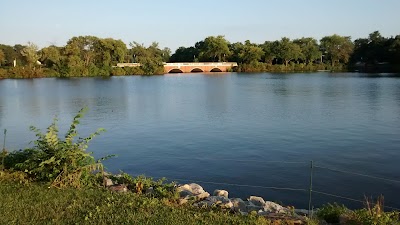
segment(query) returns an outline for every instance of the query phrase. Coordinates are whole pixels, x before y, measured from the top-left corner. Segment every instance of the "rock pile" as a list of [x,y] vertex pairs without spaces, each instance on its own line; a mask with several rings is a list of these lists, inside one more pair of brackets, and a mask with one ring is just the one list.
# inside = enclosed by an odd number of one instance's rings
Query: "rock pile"
[[297,215],[293,209],[289,209],[271,201],[265,201],[263,198],[255,196],[250,196],[246,201],[239,198],[228,198],[229,194],[227,190],[215,190],[212,196],[199,185],[194,183],[178,186],[177,190],[180,195],[179,203],[182,204],[190,203],[197,207],[207,208],[210,207],[216,207],[245,215],[251,213],[255,213],[260,216],[263,216],[269,219],[276,220],[284,219],[287,220],[292,220],[294,224],[304,224],[304,217]]
[[[243,215],[254,214],[268,218],[270,220],[278,220],[291,221],[291,224],[306,224],[305,217],[298,215],[305,213],[304,210],[296,210],[284,207],[276,203],[270,201],[266,201],[261,197],[255,196],[251,196],[246,200],[239,198],[229,198],[229,194],[228,191],[218,189],[214,191],[212,196],[199,185],[195,183],[188,184],[180,185],[175,189],[179,194],[179,204],[191,204],[194,206],[201,208],[208,208],[215,207]],[[127,192],[129,188],[124,184],[114,184],[112,180],[106,177],[103,180],[105,186],[112,191],[119,192]],[[148,188],[144,193],[150,193],[154,191],[153,188]]]
[[108,188],[109,190],[117,192],[127,192],[128,190],[127,186],[124,184],[114,184],[112,180],[109,178],[105,177],[104,176],[103,181],[104,186]]

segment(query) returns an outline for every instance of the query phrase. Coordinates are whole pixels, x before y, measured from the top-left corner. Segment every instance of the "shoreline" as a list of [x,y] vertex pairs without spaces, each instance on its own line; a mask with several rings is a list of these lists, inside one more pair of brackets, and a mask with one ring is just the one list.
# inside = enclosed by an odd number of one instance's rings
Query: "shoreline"
[[213,74],[217,75],[233,73],[244,74],[250,74],[248,75],[265,73],[276,74],[306,74],[325,73],[329,73],[333,74],[338,73],[366,74],[370,75],[379,74],[394,74],[392,75],[400,74],[400,72],[377,71],[369,72],[358,71],[346,70],[314,70],[310,71],[304,70],[298,71],[292,70],[290,71],[261,71],[243,72],[239,71],[223,72],[202,72],[180,73],[172,73],[158,74],[150,75],[140,74],[114,75],[110,74],[110,75],[76,76],[68,76],[68,77],[52,75],[44,76],[20,77],[1,77],[0,75],[0,80],[14,79],[17,80],[30,79],[53,78],[65,79],[74,78],[100,78],[121,77],[142,76],[146,77],[147,76],[158,76],[179,75],[183,75],[206,74]]

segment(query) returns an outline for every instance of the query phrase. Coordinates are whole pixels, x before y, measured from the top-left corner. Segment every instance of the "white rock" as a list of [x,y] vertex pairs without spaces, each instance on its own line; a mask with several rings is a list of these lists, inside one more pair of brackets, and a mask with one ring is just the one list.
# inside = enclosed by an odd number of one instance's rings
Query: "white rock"
[[108,187],[112,186],[113,184],[113,182],[110,178],[104,177],[103,181],[105,186]]
[[263,207],[265,204],[265,202],[263,198],[262,197],[254,196],[250,196],[249,201],[250,202],[257,206],[259,206]]
[[215,191],[214,189],[213,195],[216,196],[223,196],[227,198],[228,198],[228,193],[229,195],[228,191],[224,190],[222,190],[216,189]]
[[203,188],[199,185],[195,183],[191,183],[190,185],[189,183],[189,186],[191,190],[191,191],[194,195],[198,195],[203,193],[205,192]]
[[227,198],[223,196],[211,196],[206,199],[206,200],[211,202],[216,205],[222,208],[228,208],[232,209],[233,208],[233,204],[230,199]]
[[196,198],[196,200],[202,200],[207,198],[211,195],[207,192],[205,192],[200,194],[199,194],[195,196]]
[[177,187],[177,192],[187,191],[192,192],[192,190],[190,186],[191,185],[186,184],[184,185],[180,185],[182,186]]
[[276,203],[270,201],[266,201],[268,202],[265,202],[264,207],[264,211],[268,212],[277,213],[284,213],[290,211],[286,208],[285,208],[282,206]]

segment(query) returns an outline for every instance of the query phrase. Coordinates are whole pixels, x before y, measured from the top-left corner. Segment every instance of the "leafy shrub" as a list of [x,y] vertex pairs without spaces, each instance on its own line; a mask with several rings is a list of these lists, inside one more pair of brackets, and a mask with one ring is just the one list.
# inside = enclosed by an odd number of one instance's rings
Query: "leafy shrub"
[[126,73],[124,69],[119,67],[115,67],[111,69],[111,75],[116,76],[121,76],[126,75]]
[[2,79],[7,78],[7,73],[8,71],[6,69],[0,68],[0,79]]
[[339,217],[343,214],[349,211],[344,205],[340,205],[336,203],[332,204],[328,203],[329,204],[324,205],[317,211],[317,215],[320,219],[324,219],[326,222],[331,223],[338,223],[339,221]]
[[[142,176],[133,177],[127,173],[123,173],[118,176],[113,176],[112,179],[118,183],[122,183],[128,185],[128,188],[136,193],[140,194],[145,193],[151,196],[159,198],[167,198],[174,199],[178,196],[175,191],[175,183],[165,183],[166,179],[164,178],[155,181],[151,178],[140,175]],[[149,188],[153,188],[152,192],[146,193]]]
[[355,225],[361,224],[366,225],[400,225],[400,221],[399,219],[400,213],[395,211],[393,212],[384,212],[383,196],[379,196],[377,200],[375,205],[366,197],[366,208],[364,209],[357,210],[350,212],[345,215],[346,224]]
[[14,182],[22,184],[28,184],[30,181],[26,173],[19,171],[6,171],[2,170],[1,172],[0,170],[0,182]]
[[34,150],[30,149],[26,149],[24,150],[20,150],[11,152],[6,155],[4,159],[4,167],[5,169],[13,171],[13,170],[17,169],[17,165],[18,165],[25,162],[27,160],[34,154]]
[[360,210],[356,210],[352,212],[347,215],[347,222],[345,223],[352,225],[352,224],[357,225],[357,224],[370,225],[398,225],[400,224],[399,217],[399,212],[388,212],[376,213],[372,212],[367,209],[362,209]]
[[80,138],[74,143],[74,139],[78,134],[76,129],[80,119],[86,111],[85,107],[75,116],[69,129],[64,139],[60,139],[57,124],[56,117],[53,122],[47,129],[47,133],[43,133],[33,125],[29,128],[36,133],[37,139],[33,148],[29,148],[21,151],[14,152],[8,155],[6,164],[9,169],[24,171],[33,179],[37,181],[51,182],[52,186],[63,187],[69,186],[74,187],[80,187],[83,180],[91,176],[92,172],[98,170],[103,170],[103,165],[98,161],[96,162],[91,152],[86,152],[89,142],[96,136],[105,129],[100,129],[89,136],[85,138]]

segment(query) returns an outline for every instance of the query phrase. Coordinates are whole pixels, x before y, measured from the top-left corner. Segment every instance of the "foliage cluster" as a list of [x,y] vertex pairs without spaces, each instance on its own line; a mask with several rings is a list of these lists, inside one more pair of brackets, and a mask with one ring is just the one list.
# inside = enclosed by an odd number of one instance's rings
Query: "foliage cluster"
[[142,176],[133,177],[126,173],[122,173],[117,176],[112,176],[111,178],[114,182],[127,185],[129,190],[131,190],[135,193],[140,194],[146,194],[147,196],[159,198],[166,198],[172,200],[176,200],[179,196],[175,190],[175,183],[168,183],[165,178],[157,180],[153,180],[152,178],[141,175]]
[[[95,76],[126,75],[152,75],[164,73],[163,62],[218,62],[229,61],[238,62],[241,71],[249,72],[270,71],[315,71],[322,67],[327,69],[339,70],[351,68],[359,70],[400,70],[400,35],[388,38],[382,37],[379,32],[375,31],[366,38],[359,38],[353,42],[349,36],[332,35],[324,37],[319,41],[311,37],[304,37],[292,40],[286,37],[273,41],[266,41],[261,44],[251,43],[250,41],[231,43],[221,35],[208,37],[189,47],[179,47],[172,55],[169,48],[161,49],[156,41],[147,47],[136,42],[131,42],[128,47],[123,41],[110,38],[100,38],[92,36],[84,36],[72,37],[63,48],[52,45],[39,50],[37,45],[30,43],[26,45],[17,45],[11,46],[0,44],[0,78],[26,78],[47,77],[51,76],[60,77]],[[114,68],[119,63],[140,63],[141,67],[131,68]],[[15,60],[17,68],[12,68]]]
[[89,136],[85,138],[79,137],[77,141],[73,140],[78,136],[77,127],[80,122],[80,118],[84,115],[86,109],[84,108],[75,116],[64,138],[59,137],[59,133],[57,125],[57,119],[55,118],[52,124],[47,128],[47,132],[43,133],[35,127],[31,125],[30,129],[36,134],[37,138],[33,147],[22,150],[9,153],[4,160],[4,168],[8,170],[25,172],[29,177],[35,181],[47,182],[56,187],[74,187],[78,188],[83,185],[87,185],[92,179],[94,171],[103,171],[103,166],[100,162],[95,160],[91,152],[87,152],[86,150],[90,141],[104,130],[100,129]]
[[[92,36],[78,36],[70,39],[65,46],[61,47],[52,45],[39,50],[36,44],[29,43],[25,46],[21,45],[10,46],[6,45],[0,45],[0,66],[8,70],[7,74],[0,70],[0,78],[31,78],[55,76],[56,77],[100,76],[121,75],[136,75],[163,74],[163,62],[167,61],[170,55],[170,51],[168,48],[160,49],[157,43],[154,43],[147,48],[135,42],[130,44],[131,48],[129,50],[124,42],[110,38],[100,38]],[[139,62],[143,66],[136,69],[116,69],[112,67],[121,62]],[[16,63],[16,67],[14,69],[14,59]]]
[[400,225],[400,216],[399,212],[395,211],[391,212],[384,212],[383,197],[379,197],[374,205],[370,200],[366,199],[366,207],[363,209],[354,210],[350,210],[343,205],[336,204],[328,204],[319,209],[317,213],[318,218],[325,220],[326,222],[336,224],[340,222],[340,224],[359,225]]
[[350,211],[350,210],[343,205],[340,205],[336,203],[332,204],[328,203],[320,208],[317,212],[317,216],[322,219],[329,223],[339,223],[340,219],[340,216]]
[[[80,137],[75,141],[76,137],[78,136],[77,127],[86,111],[85,107],[74,117],[69,129],[64,137],[60,137],[57,125],[57,118],[55,118],[44,134],[34,126],[29,127],[36,135],[37,139],[33,147],[17,151],[9,152],[4,149],[0,155],[0,168],[2,172],[0,175],[0,180],[12,181],[16,181],[24,183],[30,181],[50,183],[51,186],[63,188],[68,187],[76,187],[101,186],[105,175],[101,161],[113,156],[108,156],[96,161],[91,152],[86,151],[90,142],[93,138],[105,130],[100,128],[97,131],[85,138]],[[145,194],[152,197],[174,199],[178,196],[175,191],[175,183],[167,183],[165,179],[154,180],[143,176],[133,177],[125,173],[116,176],[108,175],[115,183],[127,185],[129,189],[138,194]]]

